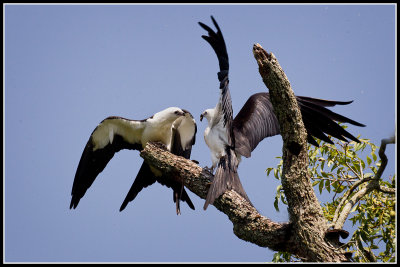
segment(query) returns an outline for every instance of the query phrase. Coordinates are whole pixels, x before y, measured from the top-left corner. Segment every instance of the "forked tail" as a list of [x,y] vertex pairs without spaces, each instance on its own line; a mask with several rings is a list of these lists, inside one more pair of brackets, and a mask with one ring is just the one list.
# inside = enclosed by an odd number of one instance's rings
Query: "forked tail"
[[228,153],[224,156],[220,158],[217,169],[215,173],[213,181],[209,189],[203,209],[206,210],[209,204],[213,204],[214,200],[225,192],[229,190],[234,190],[248,201],[252,205],[241,183],[237,172],[238,160],[235,153],[231,149],[227,149]]

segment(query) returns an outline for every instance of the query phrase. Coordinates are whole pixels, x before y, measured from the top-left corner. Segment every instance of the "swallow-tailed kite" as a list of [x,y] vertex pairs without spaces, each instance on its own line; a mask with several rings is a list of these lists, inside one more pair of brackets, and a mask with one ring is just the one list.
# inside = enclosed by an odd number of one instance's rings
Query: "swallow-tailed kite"
[[[220,95],[219,100],[215,108],[206,110],[201,114],[200,119],[206,118],[209,126],[205,129],[204,136],[205,140],[211,152],[212,164],[211,171],[217,168],[205,202],[204,209],[227,190],[234,190],[245,198],[249,200],[240,182],[237,172],[238,165],[242,156],[249,157],[260,141],[267,137],[280,134],[279,125],[268,93],[264,92],[253,94],[247,101],[234,119],[230,94],[228,84],[229,61],[224,39],[216,20],[210,16],[218,32],[213,31],[210,27],[200,22],[200,26],[208,32],[208,36],[202,36],[211,46],[217,55],[220,69],[218,76],[220,83]],[[296,97],[307,133],[307,139],[309,143],[318,147],[318,143],[313,139],[316,137],[329,143],[333,143],[326,134],[347,142],[346,137],[359,143],[359,140],[341,127],[334,121],[350,123],[359,126],[366,126],[325,108],[337,105],[346,105],[352,102],[335,101],[318,99],[300,96]]]
[[[146,145],[150,141],[163,143],[170,152],[177,155],[189,158],[191,153],[191,148],[195,141],[195,135],[197,131],[196,123],[192,115],[188,111],[175,107],[170,107],[155,114],[148,119],[140,120],[132,120],[114,116],[104,119],[93,131],[85,147],[77,169],[72,189],[70,208],[76,208],[79,202],[100,172],[102,172],[115,153],[123,149],[142,150]],[[186,201],[190,208],[194,209],[194,206],[186,192],[182,184],[168,179],[163,179],[161,173],[144,162],[143,163],[135,180],[130,189],[120,209],[121,212],[131,200],[132,201],[141,190],[157,181],[162,184],[173,189],[173,199],[176,204],[176,213],[180,214],[179,200]]]

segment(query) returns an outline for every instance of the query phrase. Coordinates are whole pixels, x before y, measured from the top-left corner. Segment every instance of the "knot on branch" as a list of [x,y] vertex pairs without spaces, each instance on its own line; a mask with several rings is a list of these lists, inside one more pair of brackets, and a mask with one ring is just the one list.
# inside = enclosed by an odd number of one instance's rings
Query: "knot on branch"
[[329,243],[333,244],[335,247],[339,247],[345,244],[341,242],[340,243],[340,238],[346,239],[349,235],[349,232],[345,230],[341,229],[330,229],[326,231],[325,236],[325,237]]
[[290,141],[288,145],[287,146],[288,149],[290,153],[296,156],[298,156],[303,147],[302,145],[294,141]]

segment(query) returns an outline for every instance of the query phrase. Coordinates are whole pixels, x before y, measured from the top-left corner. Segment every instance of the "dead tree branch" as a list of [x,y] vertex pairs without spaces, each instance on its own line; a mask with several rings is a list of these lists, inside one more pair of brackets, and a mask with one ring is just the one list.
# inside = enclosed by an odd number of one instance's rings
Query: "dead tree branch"
[[338,247],[326,241],[325,237],[327,226],[327,222],[323,215],[321,207],[312,187],[307,173],[308,161],[306,133],[295,97],[287,78],[274,55],[272,53],[268,54],[258,43],[253,48],[253,54],[259,66],[259,71],[265,84],[269,90],[272,104],[280,125],[280,129],[283,140],[283,163],[282,184],[288,203],[288,209],[291,223],[293,224],[294,243],[298,249],[296,256],[303,258],[307,261],[329,261],[336,262],[347,261],[344,251]]
[[[276,223],[258,213],[259,212],[242,197],[234,191],[227,191],[220,197],[213,204],[217,209],[226,214],[233,224],[233,230],[236,235],[243,240],[250,242],[262,247],[267,247],[273,250],[291,250],[291,244],[290,240],[291,232],[291,226],[287,223]],[[167,151],[161,144],[150,142],[140,154],[146,162],[161,171],[166,178],[175,180],[183,183],[190,190],[201,198],[205,200],[209,185],[213,178],[213,175],[199,166],[193,161],[174,155]]]

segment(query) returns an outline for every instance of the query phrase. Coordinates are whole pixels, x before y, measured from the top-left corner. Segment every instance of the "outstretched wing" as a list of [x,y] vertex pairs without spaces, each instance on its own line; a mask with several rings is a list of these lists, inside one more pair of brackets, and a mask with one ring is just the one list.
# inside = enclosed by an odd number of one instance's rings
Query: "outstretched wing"
[[[252,95],[247,101],[235,118],[233,122],[233,128],[235,136],[235,151],[246,157],[250,157],[251,153],[264,138],[280,134],[279,124],[273,109],[270,99],[269,93],[262,92]],[[314,137],[330,143],[333,143],[326,134],[344,141],[348,141],[346,138],[359,142],[359,140],[340,126],[334,121],[348,123],[358,126],[366,126],[332,111],[325,107],[332,107],[336,105],[346,105],[352,103],[352,100],[347,102],[326,100],[300,96],[296,96],[297,101],[302,115],[303,122],[307,132],[307,138],[309,143],[318,146],[318,144],[314,139]]]
[[[215,32],[208,26],[201,22],[199,22],[199,25],[208,32],[208,36],[202,34],[202,38],[206,40],[212,47],[216,54],[218,58],[220,70],[222,72],[226,71],[227,73],[229,69],[229,61],[226,47],[224,39],[221,31],[217,23],[213,17],[212,15],[211,18],[217,30],[217,32]],[[223,79],[219,78],[220,82]]]
[[218,58],[220,70],[218,73],[218,78],[220,82],[220,96],[219,101],[215,109],[215,113],[210,122],[211,126],[220,128],[221,132],[226,132],[226,136],[218,136],[226,142],[225,149],[226,155],[220,158],[214,179],[208,191],[205,203],[203,208],[207,209],[208,205],[213,203],[215,199],[228,190],[234,190],[248,200],[249,200],[241,184],[237,171],[237,167],[239,163],[235,153],[235,139],[233,123],[233,112],[231,98],[229,88],[229,80],[228,76],[229,72],[229,61],[225,42],[220,29],[214,18],[210,16],[218,32],[215,32],[208,26],[200,22],[199,23],[201,27],[208,31],[208,36],[202,36],[213,48]]
[[76,208],[79,202],[100,172],[102,172],[115,153],[123,149],[131,149],[138,150],[142,149],[141,138],[142,133],[145,127],[146,121],[136,121],[114,116],[104,119],[95,129],[92,133],[83,151],[75,176],[71,193],[72,197],[70,205],[70,208]]
[[206,40],[211,46],[215,52],[217,56],[219,63],[220,70],[218,73],[218,78],[220,82],[220,96],[219,101],[216,108],[216,113],[211,122],[212,127],[220,122],[221,118],[223,121],[223,125],[227,131],[228,141],[230,146],[233,147],[235,143],[234,138],[232,125],[233,119],[233,112],[231,98],[229,88],[229,81],[228,77],[229,69],[229,61],[226,47],[224,39],[221,31],[215,19],[211,15],[211,18],[218,32],[215,32],[208,26],[200,22],[199,21],[199,25],[208,32],[208,36],[202,34],[202,38]]
[[268,93],[258,93],[249,97],[249,98],[236,116],[233,122],[233,129],[235,137],[235,151],[246,157],[250,157],[251,153],[262,140],[267,137],[276,135],[280,133],[279,127],[279,123],[273,109]]
[[356,142],[359,142],[359,140],[340,126],[334,121],[348,123],[358,126],[364,127],[365,125],[329,110],[325,107],[331,107],[337,105],[346,105],[351,103],[354,101],[335,101],[311,98],[310,97],[296,96],[297,101],[301,112],[304,124],[308,134],[307,138],[309,143],[318,146],[318,144],[313,137],[318,138],[328,143],[333,144],[329,137],[324,134],[326,134],[346,142],[349,141],[345,138],[348,138]]

